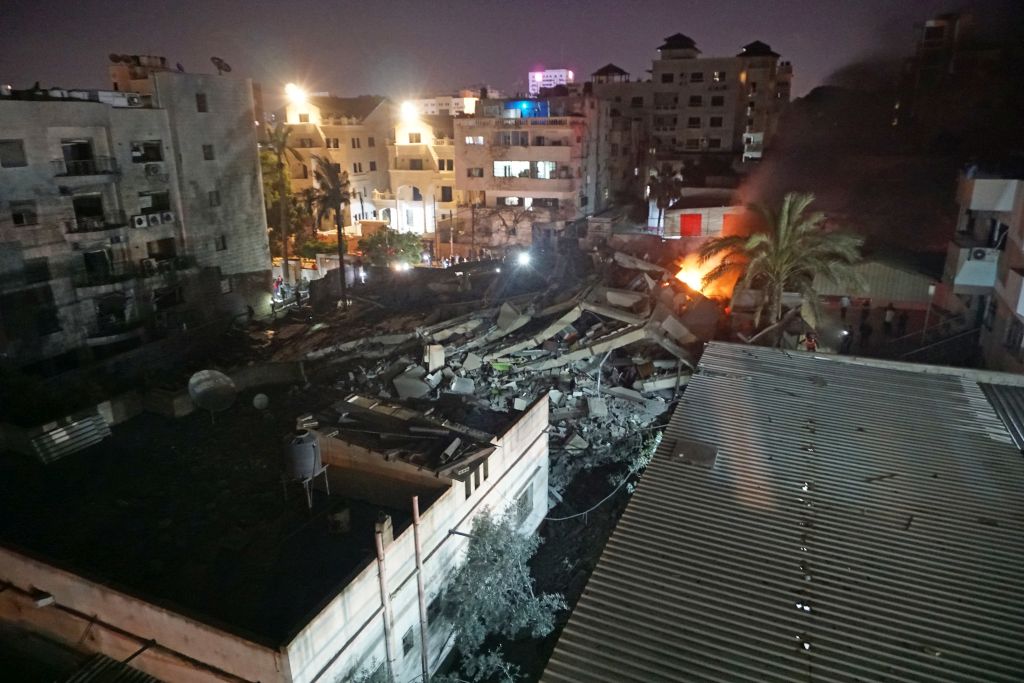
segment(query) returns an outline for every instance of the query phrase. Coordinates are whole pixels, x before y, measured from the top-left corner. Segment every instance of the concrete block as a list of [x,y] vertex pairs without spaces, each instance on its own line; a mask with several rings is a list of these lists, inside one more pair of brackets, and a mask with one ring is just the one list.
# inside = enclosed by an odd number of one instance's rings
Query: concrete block
[[513,402],[513,408],[516,410],[522,411],[526,410],[529,405],[529,401],[525,399],[516,397]]
[[429,393],[431,389],[430,385],[421,378],[425,376],[425,370],[419,366],[415,366],[415,368],[395,377],[392,382],[400,398],[416,398],[421,397]]
[[561,391],[556,389],[552,389],[549,393],[549,398],[551,405],[556,406],[560,406],[565,394]]
[[503,330],[509,329],[519,318],[521,314],[514,306],[506,302],[501,305],[496,323],[499,328]]
[[607,405],[604,399],[597,397],[587,398],[588,412],[591,417],[603,418],[608,416],[608,410]]
[[433,372],[445,365],[445,354],[443,345],[431,344],[424,347],[424,362],[427,363],[429,373]]
[[471,352],[472,353],[468,353],[462,365],[463,369],[470,372],[477,370],[482,366],[482,358],[476,354]]
[[450,387],[450,390],[454,393],[466,395],[471,395],[475,393],[475,383],[470,379],[462,377],[457,377],[452,380]]

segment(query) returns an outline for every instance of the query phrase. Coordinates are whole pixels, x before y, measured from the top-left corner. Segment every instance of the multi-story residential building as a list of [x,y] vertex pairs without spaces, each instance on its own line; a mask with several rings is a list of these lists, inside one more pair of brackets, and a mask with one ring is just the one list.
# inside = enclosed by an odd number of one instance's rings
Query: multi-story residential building
[[[220,311],[245,312],[246,303],[260,310],[268,301],[270,262],[254,125],[253,99],[250,81],[169,70],[160,66],[162,58],[135,58],[141,65],[122,79],[123,62],[116,65],[118,91],[42,90],[11,91],[0,99],[0,253],[0,345],[5,356],[47,372],[73,367],[135,347],[157,334],[208,318]],[[158,68],[144,69],[143,60],[154,60]]]
[[387,141],[393,118],[392,105],[386,98],[375,96],[363,96],[348,98],[325,96],[311,96],[301,101],[292,101],[287,104],[285,112],[285,123],[293,128],[288,142],[301,159],[289,158],[292,192],[297,193],[314,186],[314,156],[327,159],[348,174],[352,199],[345,225],[350,234],[358,234],[354,224],[358,221],[377,217],[378,208],[373,201],[373,191],[384,191],[388,188]]
[[450,214],[456,209],[455,184],[455,157],[453,117],[446,115],[418,115],[407,111],[395,123],[394,136],[387,139],[389,190],[373,192],[374,205],[378,208],[378,217],[400,232],[411,232],[419,234],[436,233],[438,218]]
[[609,172],[609,118],[607,105],[591,95],[576,97],[558,97],[536,100],[483,101],[475,117],[455,119],[456,188],[461,194],[461,201],[473,207],[484,207],[489,221],[493,221],[492,244],[530,243],[534,229],[560,231],[565,222],[598,212],[606,206],[612,194]]
[[957,233],[949,246],[943,280],[968,310],[968,315],[982,324],[980,340],[984,364],[991,369],[1024,373],[1024,173],[973,167],[960,180],[958,191],[959,213]]
[[792,71],[789,62],[780,62],[778,54],[759,41],[748,44],[734,57],[702,57],[693,39],[678,33],[666,38],[652,64],[650,81],[632,81],[624,70],[611,64],[592,74],[594,94],[612,103],[613,116],[629,117],[643,128],[648,168],[655,169],[666,163],[676,165],[711,156],[727,160],[758,160],[776,131],[779,115],[789,100]]
[[535,97],[540,94],[542,89],[551,88],[561,85],[568,85],[574,83],[574,71],[566,69],[545,69],[537,71],[532,71],[528,73],[528,92],[531,97]]
[[[144,482],[134,479],[138,453],[115,443],[88,470],[103,485],[70,487],[61,497],[61,509],[76,510],[75,524],[53,524],[53,517],[35,514],[19,525],[38,478],[22,467],[8,484],[27,495],[0,497],[0,620],[6,630],[24,629],[80,651],[127,663],[124,679],[144,673],[166,681],[298,683],[365,680],[412,681],[435,672],[452,648],[452,626],[440,615],[441,596],[465,554],[476,516],[509,512],[519,533],[533,534],[548,511],[548,402],[546,394],[517,413],[474,412],[466,425],[467,410],[449,411],[437,404],[427,413],[374,397],[352,395],[315,413],[326,429],[299,433],[283,459],[278,440],[251,428],[251,417],[230,410],[217,420],[239,435],[236,447],[245,457],[214,458],[197,479],[192,435],[171,446],[161,437],[151,445],[162,466],[148,469]],[[286,479],[295,493],[285,497],[273,472],[283,460],[289,463]],[[174,427],[156,427],[173,438]],[[302,492],[313,477],[318,487]]]

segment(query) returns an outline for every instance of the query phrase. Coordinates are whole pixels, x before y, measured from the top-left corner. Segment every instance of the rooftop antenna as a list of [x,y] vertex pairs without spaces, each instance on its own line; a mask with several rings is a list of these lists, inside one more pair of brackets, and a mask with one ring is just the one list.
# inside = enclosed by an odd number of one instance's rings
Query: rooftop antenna
[[194,404],[199,407],[209,411],[212,423],[214,420],[213,413],[225,410],[233,404],[237,394],[237,389],[232,379],[219,371],[206,369],[197,372],[190,377],[188,384],[188,393]]
[[232,70],[229,64],[224,60],[218,57],[215,56],[211,57],[211,61],[217,70],[219,76],[223,73],[230,73]]

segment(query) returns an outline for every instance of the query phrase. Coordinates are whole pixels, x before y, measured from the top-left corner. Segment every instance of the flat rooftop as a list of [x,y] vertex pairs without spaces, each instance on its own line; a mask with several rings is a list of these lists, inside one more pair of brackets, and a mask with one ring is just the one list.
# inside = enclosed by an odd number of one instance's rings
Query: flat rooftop
[[[270,408],[262,413],[251,407],[251,395],[241,394],[233,407],[212,417],[203,410],[178,420],[145,413],[113,429],[113,436],[94,447],[45,466],[9,452],[0,457],[0,544],[9,548],[270,647],[284,644],[374,557],[374,523],[381,512],[391,515],[396,537],[411,522],[411,512],[316,492],[311,513],[300,485],[290,486],[287,501],[282,488],[283,440],[293,432],[296,418],[325,400],[322,387],[297,396],[272,391]],[[351,532],[340,534],[330,532],[327,515],[347,507],[351,512]]]
[[542,678],[544,682],[709,681],[1024,681],[1024,458],[1013,438],[1022,423],[1021,377],[719,343],[709,344],[666,430],[662,444],[620,520],[558,642]]

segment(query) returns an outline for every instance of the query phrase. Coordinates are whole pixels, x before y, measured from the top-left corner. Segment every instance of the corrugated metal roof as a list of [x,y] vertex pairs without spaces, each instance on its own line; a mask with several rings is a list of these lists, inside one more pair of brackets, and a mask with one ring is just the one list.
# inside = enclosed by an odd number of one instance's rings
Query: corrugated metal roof
[[65,680],[65,683],[160,683],[160,680],[126,664],[101,654],[96,654],[91,658],[79,669]]
[[608,543],[584,593],[561,636],[542,679],[547,682],[702,681],[1021,681],[1024,671],[1024,459],[976,381],[970,378],[842,362],[819,355],[710,343],[668,427],[662,445]]
[[989,401],[1003,422],[1019,449],[1024,450],[1024,388],[1016,386],[1008,386],[996,384],[980,383],[981,387]]

